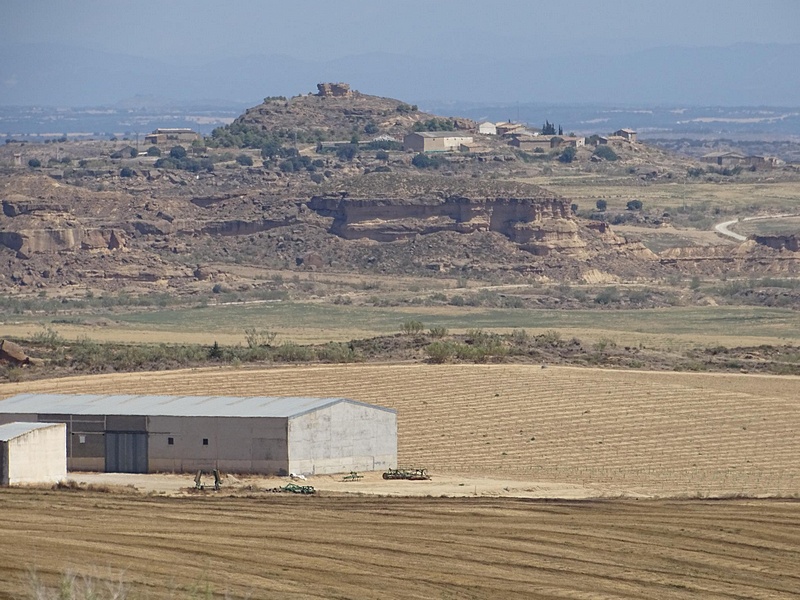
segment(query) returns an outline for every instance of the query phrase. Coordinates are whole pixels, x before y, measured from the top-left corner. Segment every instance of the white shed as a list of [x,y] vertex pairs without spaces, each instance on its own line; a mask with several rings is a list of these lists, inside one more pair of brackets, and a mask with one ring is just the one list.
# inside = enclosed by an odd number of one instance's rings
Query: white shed
[[62,423],[45,423],[13,422],[0,426],[0,485],[8,485],[42,483],[54,483],[65,478],[67,471],[66,442],[66,426]]
[[497,135],[497,128],[495,124],[491,122],[486,121],[479,124],[478,127],[478,133],[486,135]]

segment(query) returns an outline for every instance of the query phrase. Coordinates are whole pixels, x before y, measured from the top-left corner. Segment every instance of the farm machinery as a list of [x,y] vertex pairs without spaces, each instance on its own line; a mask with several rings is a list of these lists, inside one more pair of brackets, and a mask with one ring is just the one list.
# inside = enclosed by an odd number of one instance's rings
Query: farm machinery
[[286,492],[290,493],[301,494],[314,494],[316,491],[314,487],[310,485],[299,485],[294,483],[290,483],[282,487],[273,488],[267,491],[277,493]]
[[352,471],[347,475],[343,476],[342,481],[347,482],[351,482],[358,481],[362,479],[363,479],[363,475],[360,474],[356,471]]
[[431,480],[430,476],[424,468],[410,469],[395,469],[389,468],[382,476],[384,480]]
[[[213,487],[215,491],[219,491],[221,487],[222,483],[221,472],[217,469],[213,469],[212,473],[214,478],[214,482]],[[203,474],[202,470],[198,470],[194,479],[195,485],[195,489],[202,491],[206,489],[206,484],[202,483],[202,478]]]

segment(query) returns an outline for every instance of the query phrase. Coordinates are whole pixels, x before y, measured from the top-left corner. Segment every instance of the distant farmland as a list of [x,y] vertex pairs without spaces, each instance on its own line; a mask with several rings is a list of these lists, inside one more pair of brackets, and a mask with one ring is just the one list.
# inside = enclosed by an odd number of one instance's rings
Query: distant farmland
[[521,365],[416,365],[326,366],[261,369],[212,369],[83,377],[0,385],[0,398],[35,389],[50,392],[344,396],[399,409],[399,462],[442,472],[590,485],[614,494],[627,491],[664,496],[745,495],[800,496],[800,402],[800,378],[785,377],[634,372]]

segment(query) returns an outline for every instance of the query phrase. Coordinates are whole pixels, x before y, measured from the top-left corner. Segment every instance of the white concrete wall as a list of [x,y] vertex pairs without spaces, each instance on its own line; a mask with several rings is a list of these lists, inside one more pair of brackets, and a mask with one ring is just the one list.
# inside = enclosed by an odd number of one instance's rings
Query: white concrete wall
[[397,420],[396,413],[354,403],[341,402],[332,406],[290,419],[289,424],[289,467],[291,472],[315,474],[345,473],[351,471],[368,471],[383,470],[397,465]]
[[[229,472],[274,474],[280,471],[289,472],[287,444],[287,426],[285,418],[247,417],[148,417],[148,463],[150,472],[192,472],[217,468]],[[208,445],[203,445],[203,439],[208,439]],[[169,438],[173,438],[173,445],[168,444]]]
[[473,142],[473,136],[454,136],[452,137],[448,137],[440,138],[443,142],[444,148],[447,150],[459,150],[461,143],[468,144]]
[[4,443],[4,453],[7,460],[8,470],[8,485],[40,483],[53,483],[66,478],[67,469],[66,450],[66,426],[60,423],[29,431]]

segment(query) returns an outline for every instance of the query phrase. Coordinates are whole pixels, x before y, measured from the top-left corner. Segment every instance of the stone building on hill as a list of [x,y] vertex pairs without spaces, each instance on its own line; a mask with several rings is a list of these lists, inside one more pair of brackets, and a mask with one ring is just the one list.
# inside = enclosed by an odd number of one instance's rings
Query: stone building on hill
[[340,82],[340,83],[317,83],[318,92],[317,96],[324,97],[349,97],[353,94],[349,84]]

